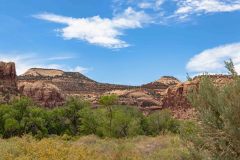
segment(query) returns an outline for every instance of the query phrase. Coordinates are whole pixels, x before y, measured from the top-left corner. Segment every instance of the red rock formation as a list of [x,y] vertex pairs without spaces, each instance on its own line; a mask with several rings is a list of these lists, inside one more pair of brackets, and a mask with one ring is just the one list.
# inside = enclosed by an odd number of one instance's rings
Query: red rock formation
[[124,105],[134,106],[138,106],[141,109],[145,108],[146,109],[151,109],[151,107],[157,108],[155,107],[161,107],[162,104],[161,103],[157,98],[150,94],[147,90],[143,89],[132,89],[130,90],[114,90],[110,92],[105,93],[108,94],[114,94],[119,96],[119,104]]
[[16,95],[17,93],[17,86],[16,75],[15,64],[11,62],[10,63],[0,62],[0,103],[4,103],[9,101],[12,97],[11,95]]
[[[187,98],[187,94],[193,89],[198,89],[201,79],[204,76],[197,76],[199,77],[195,77],[192,81],[186,81],[188,82],[181,83],[175,86],[171,86],[166,90],[162,99],[162,107],[164,108],[168,108],[172,110],[174,114],[177,118],[183,118],[185,119],[191,117],[195,114]],[[223,75],[208,75],[208,77],[212,80],[214,85],[220,86],[224,86],[225,85],[233,80],[231,76]]]
[[179,81],[179,80],[174,77],[168,76],[164,76],[162,77],[158,80],[144,85],[142,86],[143,88],[154,89],[165,89],[171,86],[174,86],[182,82]]
[[21,94],[25,96],[29,97],[36,103],[41,106],[44,106],[50,108],[54,107],[61,106],[64,104],[65,100],[64,96],[59,88],[52,84],[39,81],[37,82],[30,83],[28,82],[22,82],[18,84],[18,87]]

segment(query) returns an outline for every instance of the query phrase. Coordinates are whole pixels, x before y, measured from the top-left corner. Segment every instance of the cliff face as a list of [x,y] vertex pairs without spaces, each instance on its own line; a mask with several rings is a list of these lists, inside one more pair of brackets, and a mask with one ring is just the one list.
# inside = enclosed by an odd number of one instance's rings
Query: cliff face
[[[168,88],[176,86],[180,84],[180,81],[173,77],[165,76],[158,80],[148,84],[140,86],[134,86],[118,85],[102,83],[99,83],[85,76],[80,73],[72,72],[65,72],[60,70],[48,69],[42,69],[34,68],[29,70],[24,74],[18,77],[18,87],[21,94],[32,98],[38,104],[46,107],[50,107],[58,106],[64,104],[65,99],[69,96],[74,96],[83,98],[90,101],[94,106],[98,106],[98,100],[101,95],[106,94],[115,94],[119,96],[119,104],[135,106],[147,113],[156,110],[163,108],[166,103],[163,101],[166,96],[166,92]],[[174,96],[172,97],[174,101]]]
[[41,106],[44,106],[50,108],[61,106],[65,103],[65,97],[62,93],[60,89],[54,85],[49,83],[45,83],[40,81],[37,81],[32,83],[30,82],[23,82],[18,84],[19,91],[21,94],[22,95],[29,97],[37,104]]
[[10,63],[0,62],[0,103],[4,103],[9,101],[12,97],[11,95],[17,95],[17,84],[16,73],[15,64],[11,62]]

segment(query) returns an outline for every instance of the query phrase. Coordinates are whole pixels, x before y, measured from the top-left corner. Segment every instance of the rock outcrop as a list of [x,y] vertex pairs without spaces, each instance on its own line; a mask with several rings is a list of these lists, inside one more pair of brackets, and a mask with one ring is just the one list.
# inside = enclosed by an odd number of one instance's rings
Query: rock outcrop
[[[196,76],[192,81],[188,81],[181,83],[178,84],[174,86],[170,86],[165,92],[163,97],[161,101],[162,101],[162,107],[164,108],[168,108],[172,110],[174,114],[177,118],[182,118],[186,119],[193,116],[195,114],[194,109],[192,109],[191,105],[188,100],[187,98],[187,94],[192,90],[197,88],[198,90],[201,79],[205,76]],[[220,87],[225,85],[233,80],[231,76],[223,75],[207,75],[213,82],[213,84]]]
[[34,69],[29,69],[26,73],[18,77],[18,86],[21,94],[32,98],[37,104],[47,107],[52,107],[62,105],[64,102],[65,97],[72,96],[82,97],[83,98],[90,101],[94,106],[98,106],[98,100],[101,95],[106,94],[115,94],[119,96],[119,104],[133,106],[138,106],[142,110],[147,112],[149,111],[158,110],[163,107],[162,99],[164,96],[167,89],[174,86],[180,84],[180,81],[173,77],[166,76],[154,82],[145,85],[139,86],[134,86],[118,85],[102,83],[97,82],[85,76],[80,73],[74,72],[65,72],[60,70],[50,69],[32,68]]
[[47,69],[37,68],[34,68],[30,69],[21,76],[33,76],[35,77],[40,76],[53,77],[57,76],[61,76],[65,73],[63,71],[55,69]]
[[182,83],[179,80],[174,77],[170,76],[164,76],[162,77],[158,80],[141,86],[144,88],[153,89],[157,90],[155,89],[167,89],[168,87],[178,85],[176,84]]
[[5,103],[10,101],[12,97],[17,95],[17,83],[16,74],[15,63],[9,62],[11,63],[0,62],[0,103]]
[[110,92],[105,93],[108,94],[113,94],[118,95],[119,99],[119,104],[124,105],[133,106],[137,106],[141,109],[144,110],[151,110],[151,108],[156,108],[157,106],[160,110],[162,104],[161,103],[157,97],[155,97],[150,93],[146,90],[142,89],[134,89],[130,90],[114,90]]
[[44,106],[50,108],[61,106],[65,103],[65,96],[62,94],[60,89],[54,85],[52,84],[39,81],[37,82],[32,82],[34,83],[28,82],[20,82],[18,85],[19,91],[21,94],[22,95],[29,97],[36,103],[41,106]]

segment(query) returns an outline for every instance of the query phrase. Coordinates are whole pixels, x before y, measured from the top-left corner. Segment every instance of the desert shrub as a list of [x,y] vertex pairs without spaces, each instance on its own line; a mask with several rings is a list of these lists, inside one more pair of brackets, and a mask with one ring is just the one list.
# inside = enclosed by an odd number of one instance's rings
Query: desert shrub
[[65,137],[68,139],[63,141],[63,137],[55,137],[45,138],[38,140],[30,136],[26,136],[20,137],[22,138],[16,137],[8,139],[0,139],[0,160],[27,159],[35,159],[40,160],[44,159],[57,160],[113,160],[180,160],[184,159],[185,160],[188,154],[188,150],[184,147],[180,138],[176,135],[163,135],[155,137],[137,136],[138,137],[120,139],[110,138],[100,138],[92,135],[90,136],[82,136],[76,139],[68,141],[70,137]]
[[179,128],[179,134],[182,140],[184,140],[185,143],[185,147],[188,148],[189,152],[189,156],[185,159],[194,160],[210,159],[209,158],[209,153],[202,150],[201,151],[195,148],[195,146],[203,146],[204,144],[204,143],[203,139],[199,137],[200,132],[200,128],[199,124],[195,121],[185,120],[186,121],[182,121]]
[[[202,78],[198,91],[194,91],[189,94],[189,99],[192,105],[195,107],[199,114],[199,119],[201,122],[198,138],[203,142],[201,143],[197,143],[194,141],[192,141],[195,147],[198,152],[203,151],[207,151],[211,154],[213,159],[217,159],[224,160],[226,159],[231,160],[240,159],[240,98],[240,79],[233,75],[235,77],[233,82],[220,87],[214,85],[210,78],[206,76]],[[234,74],[237,72],[229,70]]]
[[4,132],[5,136],[5,137],[9,137],[17,135],[19,131],[20,127],[19,123],[18,122],[18,121],[13,118],[9,118],[5,120],[4,126],[5,134]]
[[172,117],[171,112],[170,110],[164,109],[166,110],[157,111],[151,114],[146,117],[145,123],[144,125],[146,134],[151,135],[158,135],[162,133],[168,132],[177,133],[178,131],[179,125],[180,122]]
[[142,113],[137,109],[132,107],[124,106],[114,106],[113,111],[113,122],[112,136],[119,138],[122,137],[136,136],[137,135],[142,134],[141,121],[143,117]]

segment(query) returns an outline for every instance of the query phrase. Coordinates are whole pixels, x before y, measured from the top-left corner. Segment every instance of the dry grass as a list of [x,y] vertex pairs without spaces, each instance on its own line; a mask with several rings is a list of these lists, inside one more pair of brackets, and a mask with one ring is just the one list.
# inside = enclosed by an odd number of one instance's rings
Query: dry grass
[[133,160],[178,160],[185,159],[184,157],[188,155],[187,149],[183,147],[178,136],[166,135],[165,136],[151,137],[139,136],[139,137],[124,139],[101,139],[95,136],[87,136],[78,138],[78,139],[67,141],[62,137],[58,137],[46,138],[39,141],[35,139],[30,136],[26,136],[18,139],[18,137],[5,140],[0,139],[0,160],[67,160]]

